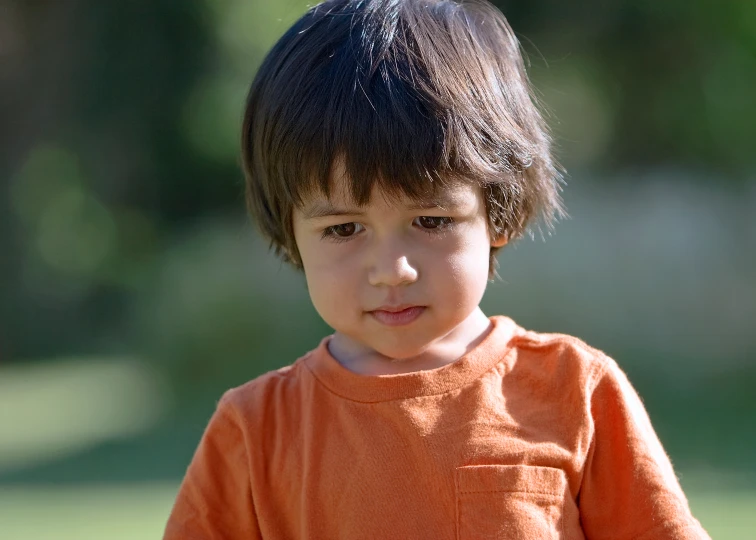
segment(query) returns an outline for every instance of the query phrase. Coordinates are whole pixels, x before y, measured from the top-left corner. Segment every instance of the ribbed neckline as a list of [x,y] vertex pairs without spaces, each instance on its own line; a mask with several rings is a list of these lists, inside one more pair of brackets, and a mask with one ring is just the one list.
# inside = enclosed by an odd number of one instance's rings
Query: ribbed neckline
[[461,387],[471,382],[502,361],[510,346],[509,342],[515,333],[518,326],[510,318],[503,316],[494,316],[489,318],[493,325],[487,336],[472,350],[453,363],[434,369],[401,374],[371,376],[354,373],[343,366],[330,354],[327,346],[330,336],[323,339],[318,347],[303,358],[303,362],[316,379],[333,393],[350,400],[361,402],[380,402],[439,394]]

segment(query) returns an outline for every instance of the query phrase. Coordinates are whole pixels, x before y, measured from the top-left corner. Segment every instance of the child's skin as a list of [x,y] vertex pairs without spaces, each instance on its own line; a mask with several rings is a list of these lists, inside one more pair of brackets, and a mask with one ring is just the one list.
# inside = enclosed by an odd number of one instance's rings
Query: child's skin
[[476,345],[489,331],[491,323],[478,306],[483,296],[489,276],[489,251],[492,246],[504,246],[505,237],[492,240],[489,234],[482,191],[476,184],[457,183],[439,193],[435,200],[414,201],[402,195],[391,197],[375,188],[367,206],[359,207],[350,200],[347,179],[340,167],[335,167],[331,180],[331,198],[321,195],[311,197],[293,213],[293,229],[312,301],[319,314],[336,332],[329,342],[329,351],[343,366],[357,373],[374,375],[403,373],[436,368],[455,361]]

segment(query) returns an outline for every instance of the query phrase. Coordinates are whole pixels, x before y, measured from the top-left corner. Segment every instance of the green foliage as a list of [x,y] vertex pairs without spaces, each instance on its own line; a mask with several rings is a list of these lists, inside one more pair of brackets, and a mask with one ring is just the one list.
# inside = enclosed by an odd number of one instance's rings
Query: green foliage
[[[238,166],[239,131],[246,92],[256,68],[273,42],[308,6],[304,0],[138,0],[126,2],[85,1],[49,3],[10,1],[3,9],[0,45],[0,172],[8,189],[0,191],[2,258],[0,269],[0,361],[7,363],[89,353],[138,355],[168,377],[180,406],[198,427],[222,390],[294,360],[328,332],[309,304],[302,276],[274,260],[243,218],[243,179]],[[566,195],[574,220],[561,225],[556,241],[504,251],[500,273],[511,284],[504,295],[494,290],[488,300],[491,312],[506,313],[533,329],[570,331],[615,354],[633,375],[673,452],[691,462],[716,460],[723,446],[740,466],[748,461],[741,431],[752,422],[754,398],[743,386],[754,378],[747,366],[756,351],[752,327],[755,284],[753,274],[756,113],[756,4],[750,0],[547,2],[499,1],[530,58],[530,73],[553,127],[559,154],[572,176]]]
[[289,364],[316,344],[328,331],[309,304],[301,274],[264,255],[264,247],[245,227],[245,222],[206,220],[180,238],[175,239],[158,264],[159,271],[148,288],[139,295],[131,317],[137,326],[136,333],[145,357],[165,371],[173,383],[181,404],[192,401],[198,392],[209,392],[217,398],[224,389],[240,384],[263,372]]
[[[122,341],[124,304],[130,304],[134,292],[148,286],[149,275],[160,262],[164,239],[174,237],[202,216],[242,211],[242,180],[238,165],[239,130],[245,95],[257,65],[278,36],[309,6],[305,1],[191,0],[182,3],[166,0],[107,3],[88,1],[43,8],[19,2],[9,4],[7,18],[14,23],[7,41],[8,88],[1,91],[17,105],[3,108],[2,135],[13,142],[0,157],[0,170],[11,179],[9,196],[0,195],[11,217],[0,225],[0,233],[9,240],[7,264],[2,268],[3,300],[14,315],[4,337],[6,356],[17,358],[101,348],[103,343],[91,343],[91,320],[98,321],[103,342]],[[498,2],[519,35],[531,63],[531,74],[550,114],[562,160],[572,172],[588,168],[610,170],[664,166],[722,171],[710,180],[735,185],[748,179],[756,165],[751,142],[756,139],[756,100],[749,98],[756,83],[756,29],[753,3],[746,0],[722,2],[636,2],[617,0],[569,6],[558,2]],[[40,291],[52,292],[48,326],[60,328],[58,333],[38,334]]]

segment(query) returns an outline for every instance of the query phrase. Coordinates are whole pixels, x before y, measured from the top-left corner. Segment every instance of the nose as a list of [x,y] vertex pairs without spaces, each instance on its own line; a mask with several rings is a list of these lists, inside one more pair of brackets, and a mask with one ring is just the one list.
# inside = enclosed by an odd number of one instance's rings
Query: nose
[[387,253],[382,256],[376,257],[369,273],[369,283],[374,286],[379,286],[383,285],[392,287],[411,284],[417,280],[418,276],[418,271],[408,260],[406,255],[390,255]]

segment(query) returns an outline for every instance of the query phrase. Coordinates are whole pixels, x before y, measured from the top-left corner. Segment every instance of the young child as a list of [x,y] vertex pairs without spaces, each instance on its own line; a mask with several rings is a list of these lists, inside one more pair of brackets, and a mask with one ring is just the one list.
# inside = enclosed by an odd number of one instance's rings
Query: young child
[[614,361],[572,336],[527,331],[505,316],[485,317],[479,305],[500,249],[540,216],[548,226],[561,212],[560,178],[550,152],[550,138],[534,103],[516,38],[502,15],[484,0],[329,0],[310,9],[271,49],[251,87],[244,124],[243,153],[250,209],[276,252],[304,272],[313,305],[335,332],[296,362],[225,393],[188,469],[166,528],[165,539],[501,539],[697,539],[709,537],[692,516],[669,460],[635,391]]

